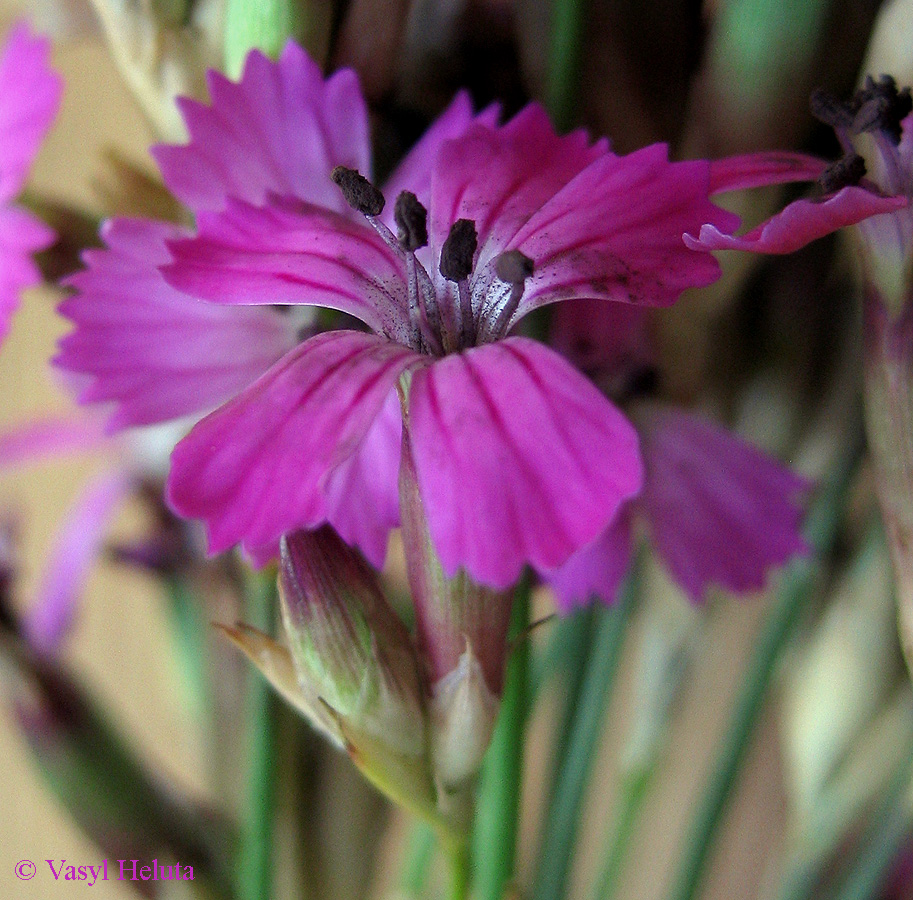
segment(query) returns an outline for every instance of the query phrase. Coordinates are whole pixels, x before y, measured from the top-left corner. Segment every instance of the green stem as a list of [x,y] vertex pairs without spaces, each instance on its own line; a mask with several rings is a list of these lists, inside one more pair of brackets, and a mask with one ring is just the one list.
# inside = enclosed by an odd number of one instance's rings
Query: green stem
[[451,876],[448,900],[468,900],[470,887],[470,862],[469,847],[465,840],[453,845],[449,849],[450,872]]
[[584,676],[570,729],[564,757],[561,761],[553,798],[548,811],[542,838],[540,862],[532,898],[536,900],[559,900],[565,896],[568,878],[573,860],[583,798],[604,722],[604,714],[607,707],[630,615],[636,601],[638,577],[632,572],[614,609],[597,609],[590,651],[584,667]]
[[472,858],[476,897],[480,900],[502,900],[505,887],[513,876],[518,826],[525,727],[529,703],[529,645],[524,632],[529,620],[531,583],[526,578],[517,589],[513,602],[511,632],[517,638],[507,666],[505,685],[498,721],[481,773],[472,846]]
[[208,716],[210,712],[210,695],[207,668],[207,642],[209,625],[203,614],[205,607],[201,598],[194,595],[185,578],[179,575],[171,575],[165,581],[174,628],[178,662],[181,673],[181,683],[186,686],[195,710],[202,715]]
[[427,881],[428,871],[434,852],[436,844],[435,832],[426,824],[418,821],[413,828],[409,841],[405,860],[400,878],[401,891],[408,897],[420,897],[424,892]]
[[[275,812],[277,741],[277,718],[274,694],[269,685],[258,673],[252,670],[250,674],[248,704],[249,752],[236,876],[238,900],[270,900],[272,895],[273,847]],[[247,617],[249,623],[264,631],[271,632],[276,606],[275,576],[269,573],[257,573],[248,580]]]
[[913,758],[908,757],[901,764],[890,784],[883,802],[874,816],[865,841],[847,877],[833,895],[831,900],[867,900],[878,895],[902,846],[909,838],[913,822],[913,813],[908,795],[913,764]]
[[251,49],[258,49],[271,58],[277,59],[289,38],[302,38],[305,28],[304,20],[305,3],[300,0],[228,0],[225,12],[224,37],[225,68],[230,77],[240,76],[245,58]]
[[597,880],[593,896],[595,900],[607,900],[615,896],[627,856],[636,823],[655,771],[655,766],[649,765],[631,772],[623,779],[616,815],[616,820],[608,846],[604,855],[605,862]]
[[811,598],[822,558],[833,545],[843,513],[849,488],[863,453],[864,446],[861,434],[854,438],[853,445],[837,463],[812,505],[807,517],[804,532],[811,549],[807,556],[793,561],[783,573],[774,604],[759,636],[736,702],[734,710],[709,782],[691,822],[685,852],[671,896],[673,900],[691,900],[695,897],[714,838],[750,740],[762,710],[775,665],[801,614]]
[[585,16],[585,0],[554,0],[552,12],[552,33],[546,97],[546,105],[559,131],[565,131],[573,125],[578,92],[582,41]]

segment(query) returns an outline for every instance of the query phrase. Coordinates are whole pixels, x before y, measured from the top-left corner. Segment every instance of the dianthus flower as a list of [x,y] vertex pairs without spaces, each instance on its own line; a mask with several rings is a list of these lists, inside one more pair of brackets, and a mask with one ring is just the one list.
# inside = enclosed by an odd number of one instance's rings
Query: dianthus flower
[[[712,256],[688,251],[681,235],[708,227],[734,233],[739,219],[709,202],[713,190],[818,176],[821,163],[790,155],[734,160],[715,171],[707,161],[671,162],[663,144],[620,157],[579,131],[560,138],[535,104],[499,127],[495,108],[473,116],[467,98],[459,96],[394,172],[382,192],[372,184],[365,105],[352,73],[340,72],[325,82],[302,51],[290,43],[277,64],[253,52],[238,85],[211,73],[212,106],[183,102],[190,144],[157,149],[157,157],[168,187],[196,213],[197,234],[183,237],[148,223],[112,223],[107,233],[111,248],[88,257],[90,269],[73,280],[79,292],[62,309],[79,327],[64,342],[59,364],[94,378],[83,399],[115,401],[115,425],[191,412],[217,400],[208,359],[223,391],[266,369],[231,400],[199,422],[173,453],[169,497],[179,514],[205,520],[213,553],[240,542],[261,557],[287,532],[327,521],[377,563],[383,559],[388,531],[399,522],[397,484],[404,424],[431,540],[448,577],[463,569],[476,581],[499,589],[511,585],[525,564],[551,571],[604,531],[624,501],[641,489],[642,471],[636,432],[614,405],[555,351],[510,331],[526,316],[549,302],[587,298],[656,306],[672,304],[683,289],[711,284],[721,272]],[[334,331],[292,341],[272,367],[251,360],[241,337],[222,339],[233,311],[282,323],[276,304],[325,306],[352,315],[370,329]],[[858,218],[884,209],[884,198],[861,188],[865,196],[852,212]],[[183,316],[191,310],[219,322],[210,335],[201,323],[185,329]],[[164,315],[152,309],[160,297],[169,298],[168,329],[144,327]],[[128,272],[149,279],[141,293],[124,283]],[[125,253],[117,237],[126,229],[134,243]],[[164,281],[147,258],[153,245]],[[277,356],[283,340],[270,341]],[[119,278],[103,277],[109,265]]]
[[32,162],[57,110],[62,88],[61,80],[48,66],[49,45],[46,39],[33,37],[24,23],[12,29],[0,56],[0,342],[5,337],[22,290],[39,282],[41,275],[29,255],[50,246],[54,238],[53,232],[30,214],[12,202],[22,189]]

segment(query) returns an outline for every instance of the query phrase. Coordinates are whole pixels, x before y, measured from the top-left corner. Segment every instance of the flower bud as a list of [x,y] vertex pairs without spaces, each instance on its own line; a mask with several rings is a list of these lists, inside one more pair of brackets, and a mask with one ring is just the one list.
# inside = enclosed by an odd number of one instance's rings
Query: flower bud
[[423,690],[415,651],[408,631],[384,597],[373,570],[327,526],[315,532],[295,532],[282,540],[279,579],[282,615],[303,703],[296,704],[319,726],[341,741],[362,772],[390,797],[428,819],[439,819],[429,760]]
[[490,743],[499,707],[499,698],[490,691],[478,660],[469,643],[454,669],[433,685],[430,709],[432,751],[436,776],[444,790],[452,791],[469,782],[479,770],[484,756]]

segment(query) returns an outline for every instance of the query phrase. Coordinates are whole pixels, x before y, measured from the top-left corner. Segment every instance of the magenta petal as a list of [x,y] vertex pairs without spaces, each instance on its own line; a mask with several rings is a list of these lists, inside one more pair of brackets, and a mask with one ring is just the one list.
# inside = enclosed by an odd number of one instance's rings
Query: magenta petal
[[862,187],[845,187],[827,200],[817,201],[803,199],[790,204],[766,222],[740,237],[709,224],[702,225],[697,239],[686,233],[683,240],[691,250],[722,250],[731,249],[770,254],[784,254],[793,252],[813,241],[843,227],[856,224],[872,216],[896,211],[909,205],[907,198],[882,196]]
[[33,37],[25,24],[19,23],[10,33],[0,56],[0,202],[7,201],[17,194],[24,183],[39,146],[57,111],[62,90],[62,80],[48,67],[49,43],[47,39]]
[[54,234],[49,228],[25,211],[15,206],[0,206],[0,343],[8,332],[12,316],[18,306],[21,290],[39,283],[41,279],[40,272],[31,258],[31,254],[50,245],[54,239]]
[[700,601],[711,584],[742,593],[762,588],[768,570],[807,550],[800,528],[803,515],[802,496],[809,488],[808,482],[759,450],[704,419],[670,408],[652,407],[641,409],[635,418],[641,433],[646,476],[640,504],[648,519],[656,547],[672,575],[693,601]]
[[558,607],[564,614],[584,606],[596,599],[608,604],[615,603],[621,585],[630,567],[633,545],[629,517],[624,510],[610,526],[603,531],[595,541],[575,553],[559,568],[550,572],[542,573],[542,577],[553,589]]
[[816,181],[830,164],[825,160],[803,154],[783,152],[760,152],[710,161],[710,194],[716,194],[769,185],[802,181]]
[[79,597],[90,569],[100,552],[105,532],[118,508],[128,495],[132,483],[130,478],[121,472],[105,474],[89,484],[69,512],[57,536],[37,593],[37,602],[24,619],[23,626],[30,644],[41,652],[55,652],[68,631],[76,611]]
[[159,146],[153,150],[166,182],[173,193],[195,211],[222,209],[229,196],[258,205],[271,193],[291,195],[308,202],[347,213],[346,206],[330,175],[335,165],[344,165],[370,174],[370,157],[366,108],[355,74],[347,69],[324,81],[318,66],[295,44],[289,41],[278,62],[272,62],[257,50],[249,54],[239,84],[215,72],[208,73],[212,106],[185,99],[179,102],[192,140],[187,146]]
[[357,452],[381,410],[401,372],[423,360],[408,349],[376,336],[350,331],[324,333],[298,346],[240,395],[204,419],[174,449],[168,487],[169,501],[180,515],[206,521],[212,553],[220,552],[240,541],[255,552],[291,529],[314,527],[327,519],[332,509],[325,490],[335,470]]
[[388,202],[384,212],[385,221],[392,227],[394,202],[403,190],[412,191],[426,206],[430,201],[432,171],[439,152],[444,143],[462,136],[472,125],[477,124],[492,128],[496,127],[499,111],[498,105],[492,105],[476,116],[473,112],[471,100],[467,92],[460,91],[449,106],[430,126],[392,173],[384,186],[384,192]]
[[585,378],[552,350],[525,338],[512,338],[445,357],[414,375],[410,392],[410,427],[419,485],[430,530],[446,574],[453,575],[462,567],[479,582],[502,590],[514,582],[527,562],[541,570],[554,569],[595,538],[614,517],[621,503],[640,489],[642,473],[636,432],[624,416]]
[[591,145],[583,130],[559,138],[544,110],[536,104],[530,104],[504,126],[496,129],[476,124],[461,137],[442,145],[433,171],[429,225],[432,255],[436,259],[453,223],[461,217],[475,222],[479,240],[478,267],[506,247],[516,233],[545,202],[595,159],[606,154],[608,145],[604,140]]
[[87,268],[67,281],[78,293],[62,302],[59,311],[76,325],[75,331],[63,338],[54,364],[65,370],[92,378],[79,397],[82,403],[113,402],[112,428],[159,422],[208,410],[252,382],[297,342],[290,318],[268,309],[235,309],[195,299],[168,286],[157,268],[170,259],[165,242],[185,233],[174,225],[149,221],[120,219],[108,222],[102,232],[109,249],[86,253]]
[[394,388],[389,394],[379,414],[357,450],[331,473],[326,483],[327,518],[344,540],[359,547],[370,562],[379,570],[384,564],[390,531],[400,525],[398,484],[402,438],[402,417],[398,393]]
[[704,161],[670,163],[666,145],[654,145],[625,156],[605,155],[591,164],[534,214],[510,243],[534,261],[536,271],[528,281],[515,320],[541,305],[571,298],[601,298],[653,306],[671,305],[685,288],[709,285],[720,276],[719,266],[688,252],[682,243],[682,233],[712,222],[725,229],[738,227],[738,217],[713,205],[709,199],[709,165]]
[[197,297],[228,304],[265,304],[282,303],[319,305],[341,310],[360,319],[376,331],[394,332],[398,324],[408,322],[408,304],[403,263],[372,229],[329,211],[273,196],[268,206],[262,208],[231,200],[223,213],[200,215],[198,237],[168,243],[175,262],[162,268],[166,280],[176,288]]

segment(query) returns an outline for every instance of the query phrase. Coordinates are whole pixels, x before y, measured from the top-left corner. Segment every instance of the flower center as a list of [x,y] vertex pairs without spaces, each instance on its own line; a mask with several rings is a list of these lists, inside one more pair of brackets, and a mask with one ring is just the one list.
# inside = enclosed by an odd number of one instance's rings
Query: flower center
[[[394,207],[397,236],[379,219],[385,205],[383,194],[357,171],[340,166],[333,170],[332,177],[349,205],[364,216],[381,238],[404,261],[408,301],[408,345],[419,352],[439,356],[498,339],[504,335],[522,297],[526,280],[533,273],[533,261],[517,250],[505,251],[493,260],[494,273],[503,285],[500,302],[488,303],[485,295],[474,300],[471,283],[478,240],[475,223],[468,219],[460,219],[453,223],[440,251],[439,272],[447,284],[443,295],[436,288],[426,269],[416,257],[416,252],[428,244],[427,211],[412,192],[404,191],[397,197]],[[400,336],[390,334],[391,339],[400,340]]]

